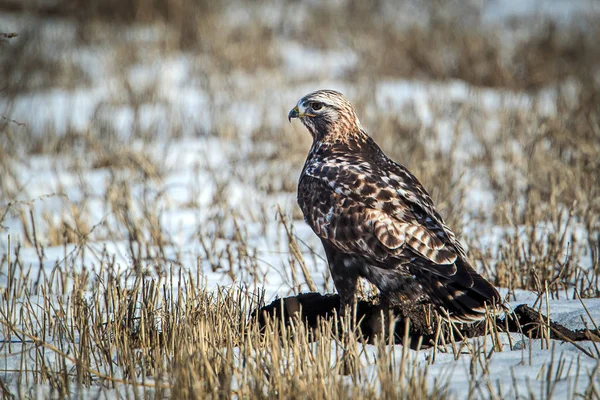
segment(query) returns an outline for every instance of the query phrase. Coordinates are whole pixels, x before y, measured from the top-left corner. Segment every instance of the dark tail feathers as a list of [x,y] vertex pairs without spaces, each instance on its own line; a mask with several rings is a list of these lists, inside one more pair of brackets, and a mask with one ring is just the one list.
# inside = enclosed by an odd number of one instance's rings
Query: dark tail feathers
[[500,306],[502,301],[498,291],[486,280],[480,275],[464,260],[459,256],[456,262],[456,273],[449,275],[447,266],[438,266],[424,262],[411,268],[411,272],[416,275],[417,279],[434,304],[447,310],[451,319],[457,322],[473,322],[485,318],[486,307]]

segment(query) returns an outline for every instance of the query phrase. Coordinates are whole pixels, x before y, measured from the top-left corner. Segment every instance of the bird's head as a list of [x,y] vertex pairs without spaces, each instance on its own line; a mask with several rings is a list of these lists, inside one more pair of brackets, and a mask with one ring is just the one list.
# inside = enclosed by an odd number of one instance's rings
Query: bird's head
[[341,93],[331,90],[320,90],[315,92],[308,94],[300,99],[297,104],[288,114],[288,119],[299,118],[313,136],[314,140],[320,140],[329,136],[335,136],[348,134],[357,131],[361,129],[360,123],[351,104]]

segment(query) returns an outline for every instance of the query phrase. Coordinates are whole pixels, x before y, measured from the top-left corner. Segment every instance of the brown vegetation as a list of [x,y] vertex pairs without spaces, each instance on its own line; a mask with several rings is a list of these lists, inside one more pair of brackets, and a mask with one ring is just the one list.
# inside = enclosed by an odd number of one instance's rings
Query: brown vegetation
[[[354,7],[324,5],[304,8],[296,2],[258,2],[246,5],[239,22],[231,23],[237,9],[234,1],[63,1],[55,2],[4,2],[0,11],[31,22],[0,43],[0,95],[8,106],[0,111],[0,327],[2,357],[21,363],[18,370],[0,370],[0,392],[23,396],[13,388],[45,387],[55,397],[118,391],[122,397],[135,397],[132,387],[156,397],[329,398],[448,398],[448,381],[428,379],[428,369],[442,353],[471,359],[472,397],[504,397],[487,374],[491,353],[516,349],[492,317],[485,324],[483,344],[450,337],[453,327],[432,321],[434,349],[426,361],[384,339],[373,339],[373,354],[364,349],[368,341],[346,319],[322,319],[310,330],[299,320],[284,325],[279,318],[267,318],[259,325],[249,315],[264,304],[263,295],[235,285],[212,291],[205,288],[200,265],[250,288],[261,284],[268,273],[281,274],[293,296],[315,285],[310,278],[328,274],[318,248],[302,242],[296,231],[300,211],[292,205],[297,179],[310,138],[298,127],[283,122],[289,106],[310,86],[337,79],[346,84],[364,125],[392,158],[408,166],[430,191],[448,223],[468,246],[470,259],[485,276],[502,288],[531,290],[538,295],[536,316],[548,313],[546,300],[600,297],[600,111],[598,17],[592,13],[569,25],[526,19],[489,27],[479,22],[478,9],[425,1],[426,24],[402,27],[385,19],[386,8],[357,1]],[[92,87],[98,76],[78,62],[76,55],[103,52],[109,75],[101,77],[117,92],[98,103],[86,128],[37,127],[34,116],[23,121],[12,114],[15,100],[27,95]],[[185,84],[207,96],[202,110],[211,122],[190,130],[174,104],[167,104],[156,81],[139,87],[129,73],[136,66],[179,55],[190,58],[193,78]],[[201,148],[191,169],[194,176],[210,176],[210,182],[192,179],[189,202],[173,204],[168,157],[179,140],[189,138],[234,144],[221,169],[209,166],[210,149]],[[287,71],[281,48],[293,42],[324,52],[341,49],[357,55],[358,62],[342,72],[319,71],[316,76],[295,76]],[[171,206],[203,216],[192,239],[200,246],[193,266],[162,218]],[[399,109],[377,99],[377,89],[391,79],[428,88],[430,94]],[[269,265],[265,273],[264,250],[248,240],[258,232],[265,237],[275,226],[286,249],[285,265]],[[261,122],[249,134],[238,131],[227,105],[234,101],[255,105]],[[523,348],[538,348],[551,349],[552,324],[542,316],[535,321],[538,342],[524,330]],[[546,384],[543,394],[524,387],[522,394],[551,398],[565,361],[558,358],[540,375]],[[30,183],[32,173],[55,178],[68,173],[67,183],[58,179],[53,191],[40,195]],[[578,374],[591,382],[575,389],[581,397],[598,397],[598,368]],[[229,200],[237,182],[257,190],[243,195],[257,207],[237,208]],[[132,111],[131,127],[124,138],[111,123],[122,107]],[[163,124],[145,124],[142,109],[155,104],[164,114]],[[444,98],[444,85],[455,85],[464,95]],[[357,359],[367,363],[377,379],[366,378]],[[114,258],[122,250],[131,262],[121,266]],[[471,195],[478,190],[490,194],[477,204]],[[600,354],[585,347],[583,358],[598,358]],[[279,213],[265,199],[280,199]],[[22,254],[31,249],[37,260],[33,263]],[[485,104],[491,92],[499,104]],[[272,116],[281,114],[281,124],[274,126]],[[148,40],[137,28],[153,32]],[[34,164],[48,159],[44,170]],[[211,201],[198,200],[208,192]],[[260,228],[249,233],[249,223]],[[74,24],[74,31],[59,29]],[[423,119],[422,107],[431,115]]]

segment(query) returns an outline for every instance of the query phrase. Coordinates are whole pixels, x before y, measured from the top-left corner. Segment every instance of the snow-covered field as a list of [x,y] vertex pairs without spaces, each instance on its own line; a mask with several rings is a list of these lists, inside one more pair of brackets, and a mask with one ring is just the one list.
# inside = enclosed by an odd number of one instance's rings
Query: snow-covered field
[[[539,1],[531,2],[495,1],[441,7],[385,2],[364,20],[348,10],[345,0],[329,6],[261,1],[242,7],[233,1],[200,15],[194,46],[182,46],[182,30],[158,21],[120,23],[0,11],[0,33],[17,32],[19,36],[4,41],[0,57],[7,82],[0,85],[0,391],[20,397],[65,396],[135,397],[144,391],[156,396],[275,396],[360,395],[365,397],[546,398],[600,398],[600,344],[590,341],[571,343],[504,333],[473,339],[458,349],[449,344],[417,352],[398,345],[354,343],[357,361],[353,374],[339,375],[347,344],[325,337],[308,345],[295,336],[288,342],[253,342],[229,324],[249,324],[245,314],[226,320],[220,309],[249,312],[250,305],[235,307],[235,297],[267,301],[312,290],[334,292],[320,243],[302,219],[295,202],[295,185],[311,140],[299,123],[288,124],[287,111],[307,92],[321,88],[340,89],[355,105],[362,123],[391,157],[411,168],[428,189],[451,227],[458,231],[475,266],[498,286],[511,306],[528,303],[570,329],[592,329],[600,320],[600,183],[599,68],[583,81],[577,51],[600,55],[598,47],[571,49],[572,41],[589,47],[600,12],[596,2]],[[485,60],[472,60],[473,72],[460,72],[462,50],[483,44],[468,36],[448,37],[461,45],[396,53],[443,21],[495,38],[499,60],[490,85],[480,84],[491,76]],[[555,65],[553,79],[535,76],[536,60],[520,60],[519,45],[539,36],[549,40],[534,48]],[[373,50],[389,39],[390,58],[403,54],[414,58],[372,60]],[[337,12],[356,26],[356,35],[334,23]],[[152,333],[173,340],[163,349],[143,347],[143,343],[164,344],[167,339],[139,339]],[[313,24],[321,18],[331,23],[320,31]],[[142,345],[113,337],[115,333],[139,340]],[[157,330],[143,333],[145,317]],[[167,332],[190,333],[183,338],[168,336]]]

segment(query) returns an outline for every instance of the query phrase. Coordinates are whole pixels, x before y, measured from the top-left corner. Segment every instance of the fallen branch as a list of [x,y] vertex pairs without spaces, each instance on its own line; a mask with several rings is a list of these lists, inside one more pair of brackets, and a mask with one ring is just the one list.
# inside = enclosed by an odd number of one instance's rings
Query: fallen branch
[[[305,293],[295,296],[278,299],[267,305],[254,311],[253,316],[261,326],[265,326],[268,318],[280,319],[283,315],[285,323],[289,325],[299,317],[309,329],[317,329],[319,319],[333,318],[339,308],[340,300],[337,294],[322,295],[318,293]],[[409,345],[412,349],[421,341],[421,348],[433,347],[440,332],[431,322],[431,308],[423,305],[405,305],[392,309],[396,320],[394,328],[394,343],[402,344],[405,336],[405,320],[410,318]],[[542,330],[548,330],[548,317],[524,304],[518,306],[506,317],[496,317],[495,325],[499,331],[520,333],[533,339],[543,338]],[[356,319],[361,333],[366,340],[371,340],[374,335],[381,332],[381,309],[376,302],[360,300],[357,304]],[[550,338],[566,341],[571,343],[587,340],[598,341],[600,336],[597,330],[584,329],[580,330],[571,330],[558,323],[550,321]],[[492,333],[485,329],[487,324],[483,321],[475,324],[455,324],[455,332],[462,338],[472,338]],[[447,328],[441,338],[448,343],[450,336]]]

